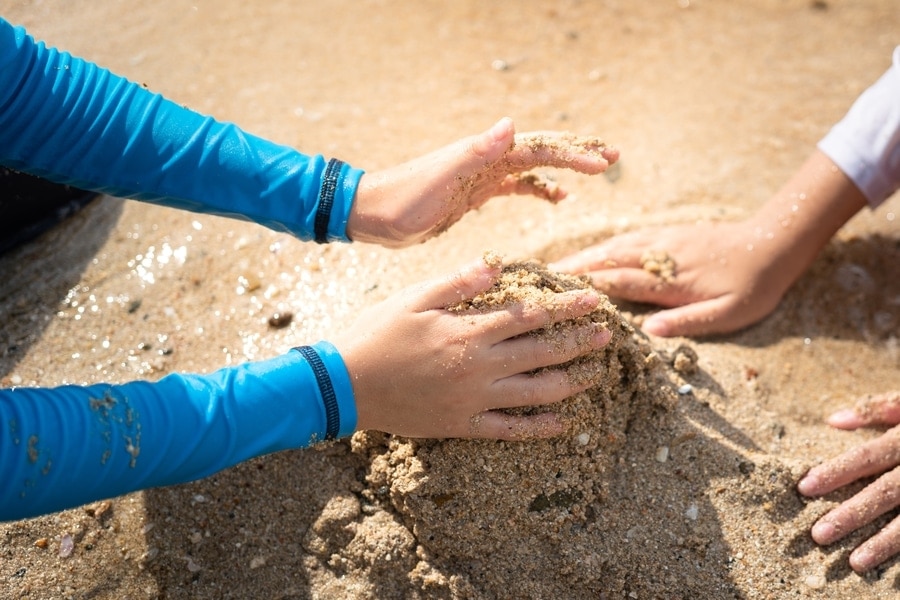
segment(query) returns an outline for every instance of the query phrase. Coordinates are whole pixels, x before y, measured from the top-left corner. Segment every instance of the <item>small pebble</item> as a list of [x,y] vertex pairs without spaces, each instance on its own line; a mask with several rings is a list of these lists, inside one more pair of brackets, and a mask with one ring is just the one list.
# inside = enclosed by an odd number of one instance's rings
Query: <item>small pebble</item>
[[578,445],[583,446],[587,445],[590,440],[590,433],[584,432],[577,435],[575,439]]
[[149,562],[156,558],[159,553],[159,549],[155,547],[149,547],[147,551],[142,555],[141,559],[145,562]]
[[258,277],[251,275],[242,275],[238,277],[238,286],[236,290],[239,295],[252,292],[260,288],[262,284]]
[[827,583],[826,578],[821,575],[810,575],[805,578],[805,583],[809,588],[817,590],[824,588]]
[[697,520],[699,513],[699,507],[695,504],[691,504],[685,512],[685,516],[689,519],[693,521]]
[[655,457],[657,461],[661,463],[665,463],[669,456],[669,450],[668,446],[662,446],[657,449]]
[[74,547],[74,540],[70,535],[66,534],[60,539],[59,556],[61,558],[68,558],[73,553]]
[[286,311],[277,311],[270,316],[268,320],[268,325],[273,328],[278,329],[288,326],[293,321],[293,312],[284,310]]
[[677,390],[679,395],[686,395],[692,393],[693,389],[691,384],[685,384],[681,386]]
[[49,543],[48,539],[46,538],[39,538],[39,539],[35,541],[35,547],[42,549],[46,549],[48,547]]
[[694,375],[698,370],[698,362],[699,358],[696,352],[690,347],[686,345],[680,345],[675,351],[672,360],[672,365],[676,372],[687,375]]

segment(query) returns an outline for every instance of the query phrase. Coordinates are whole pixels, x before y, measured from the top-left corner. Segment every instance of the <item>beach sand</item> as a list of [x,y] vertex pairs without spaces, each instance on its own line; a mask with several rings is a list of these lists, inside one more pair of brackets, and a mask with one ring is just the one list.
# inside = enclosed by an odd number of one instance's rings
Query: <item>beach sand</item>
[[[98,63],[186,105],[306,152],[336,156],[367,171],[394,165],[512,116],[519,131],[561,129],[599,137],[622,152],[619,165],[602,177],[547,170],[573,196],[556,206],[528,197],[496,198],[434,240],[399,252],[366,245],[317,246],[247,223],[104,197],[38,240],[0,258],[0,382],[5,386],[155,379],[170,371],[208,372],[226,364],[269,357],[342,330],[357,310],[410,284],[448,273],[490,250],[512,260],[549,261],[617,233],[657,224],[740,218],[755,211],[799,165],[851,102],[887,68],[900,26],[895,0],[610,1],[512,2],[239,2],[235,0],[142,3],[0,0],[0,14],[51,44]],[[794,487],[805,469],[880,432],[838,432],[823,424],[824,416],[865,394],[900,389],[900,243],[896,197],[875,211],[863,211],[844,228],[768,319],[740,333],[698,340],[649,338],[630,326],[653,308],[614,301],[602,315],[618,335],[602,357],[607,370],[599,387],[562,405],[573,426],[560,438],[538,442],[416,441],[365,432],[335,443],[263,457],[195,483],[137,493],[44,517],[0,525],[0,598],[891,598],[900,596],[900,559],[860,577],[846,565],[849,551],[898,512],[831,546],[818,548],[808,536],[811,523],[863,484],[814,500],[801,499]]]

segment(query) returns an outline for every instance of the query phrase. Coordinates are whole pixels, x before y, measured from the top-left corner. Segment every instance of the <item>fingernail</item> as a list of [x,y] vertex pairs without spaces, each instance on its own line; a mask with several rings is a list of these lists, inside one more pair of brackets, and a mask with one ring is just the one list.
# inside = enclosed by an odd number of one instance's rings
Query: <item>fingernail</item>
[[667,335],[668,329],[665,320],[651,317],[645,320],[641,328],[645,332],[657,336],[664,337]]
[[806,476],[800,480],[797,485],[798,491],[805,496],[811,496],[815,495],[815,491],[819,484],[818,480],[812,476]]
[[865,547],[860,547],[851,554],[849,560],[851,568],[858,573],[861,573],[869,570],[877,565],[877,560],[869,548]]
[[490,132],[492,137],[496,142],[506,137],[512,120],[508,117],[504,117],[492,126]]
[[826,420],[829,425],[839,428],[846,427],[853,427],[859,420],[859,416],[854,409],[842,409],[829,416]]
[[820,521],[813,526],[811,531],[811,535],[816,542],[820,544],[827,544],[834,540],[836,533],[836,529],[833,523],[826,521]]
[[610,330],[604,328],[595,332],[592,338],[592,340],[595,346],[600,347],[604,346],[611,340],[612,334]]

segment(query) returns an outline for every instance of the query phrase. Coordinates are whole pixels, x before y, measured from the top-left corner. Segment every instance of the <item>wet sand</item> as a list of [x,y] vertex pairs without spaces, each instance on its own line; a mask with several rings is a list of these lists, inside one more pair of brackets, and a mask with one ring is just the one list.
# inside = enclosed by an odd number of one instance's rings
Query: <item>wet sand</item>
[[[367,171],[393,165],[512,116],[519,131],[562,129],[598,136],[621,150],[620,166],[607,177],[551,172],[574,197],[554,207],[534,198],[497,198],[432,242],[397,252],[364,245],[316,246],[250,224],[105,197],[36,242],[0,258],[0,382],[5,386],[126,381],[268,357],[341,330],[356,310],[409,284],[449,272],[490,249],[515,259],[553,259],[615,233],[661,223],[738,218],[752,212],[787,178],[859,93],[887,68],[900,26],[895,1],[813,2],[806,0],[498,3],[300,2],[89,3],[0,1],[3,16],[47,42],[104,65],[179,102],[302,150],[339,157]],[[542,597],[671,598],[888,598],[900,593],[900,559],[861,577],[846,566],[849,551],[893,514],[830,548],[818,548],[807,535],[812,522],[859,486],[812,502],[798,497],[793,484],[808,467],[879,432],[836,432],[822,418],[866,393],[900,389],[897,201],[852,219],[769,319],[739,334],[699,340],[642,339],[660,358],[658,373],[672,390],[692,386],[668,405],[635,410],[620,426],[624,439],[608,444],[590,474],[578,433],[551,444],[583,489],[579,498],[551,476],[544,443],[414,442],[371,434],[320,447],[264,457],[192,484],[140,493],[32,520],[0,525],[0,598],[449,598]],[[697,353],[696,370],[679,370],[673,357],[682,343]],[[511,465],[532,460],[531,485],[517,487]],[[294,315],[288,327],[271,328],[269,318],[288,310]],[[626,320],[648,308],[618,303]]]

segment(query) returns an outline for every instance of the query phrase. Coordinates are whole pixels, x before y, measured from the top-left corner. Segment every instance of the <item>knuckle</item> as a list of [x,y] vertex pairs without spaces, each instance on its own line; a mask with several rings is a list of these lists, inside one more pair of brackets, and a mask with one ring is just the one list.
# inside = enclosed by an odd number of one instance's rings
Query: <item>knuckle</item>
[[540,377],[535,377],[525,385],[519,395],[522,406],[532,406],[541,403],[543,395],[540,389]]

